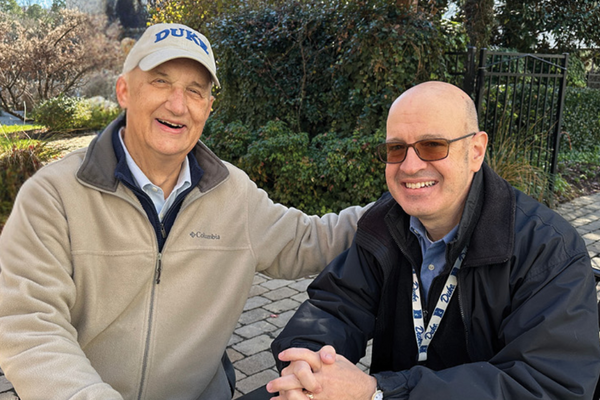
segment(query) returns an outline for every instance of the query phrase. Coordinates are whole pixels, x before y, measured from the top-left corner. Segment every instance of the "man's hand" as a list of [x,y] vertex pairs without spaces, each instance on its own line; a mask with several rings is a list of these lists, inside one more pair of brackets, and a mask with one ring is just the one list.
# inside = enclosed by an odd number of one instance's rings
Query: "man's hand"
[[289,361],[290,365],[282,371],[282,376],[268,383],[267,389],[270,393],[279,392],[279,396],[271,400],[306,400],[310,397],[302,390],[305,389],[316,400],[369,400],[376,389],[376,380],[362,371],[344,357],[336,354],[332,346],[325,346],[318,352],[314,352],[307,349],[296,348],[288,349],[280,353],[278,357],[282,361]]

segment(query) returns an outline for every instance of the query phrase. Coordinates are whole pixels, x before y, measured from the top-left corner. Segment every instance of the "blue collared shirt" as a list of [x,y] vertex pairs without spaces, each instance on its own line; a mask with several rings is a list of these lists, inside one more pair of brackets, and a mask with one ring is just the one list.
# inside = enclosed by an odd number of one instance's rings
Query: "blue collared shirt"
[[123,138],[123,127],[119,132],[119,138],[125,154],[127,165],[137,186],[141,189],[148,195],[155,207],[160,220],[162,221],[167,212],[173,204],[178,195],[191,186],[191,177],[189,161],[185,156],[177,182],[167,199],[165,199],[163,190],[158,186],[153,184],[134,161],[124,143]]
[[446,265],[445,253],[447,244],[455,238],[458,229],[458,225],[453,228],[448,234],[438,241],[433,242],[429,239],[425,228],[416,217],[410,216],[410,230],[418,239],[421,248],[423,260],[420,273],[423,296],[426,305],[431,284],[434,278],[439,275]]

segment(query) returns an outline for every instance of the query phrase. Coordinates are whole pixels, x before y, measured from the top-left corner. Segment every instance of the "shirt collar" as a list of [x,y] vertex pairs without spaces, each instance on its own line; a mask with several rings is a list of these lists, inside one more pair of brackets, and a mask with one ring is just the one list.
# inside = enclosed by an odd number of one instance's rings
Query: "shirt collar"
[[[152,187],[156,187],[147,177],[135,162],[129,152],[123,140],[124,127],[119,130],[119,139],[123,148],[127,165],[132,175],[134,181],[137,186],[145,191]],[[180,188],[184,186],[187,187],[191,184],[191,180],[190,167],[188,157],[185,157],[179,175],[178,180],[173,190],[175,192]]]

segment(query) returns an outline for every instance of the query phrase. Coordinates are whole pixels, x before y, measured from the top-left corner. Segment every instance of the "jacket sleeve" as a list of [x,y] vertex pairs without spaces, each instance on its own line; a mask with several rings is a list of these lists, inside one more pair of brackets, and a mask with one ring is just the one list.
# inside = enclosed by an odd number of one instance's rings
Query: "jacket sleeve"
[[272,277],[284,279],[294,279],[318,273],[338,255],[349,247],[356,231],[357,222],[367,207],[353,206],[343,210],[339,214],[329,213],[322,216],[308,215],[297,209],[274,203],[263,189],[259,188],[244,174],[236,177],[246,187],[245,198],[241,199],[241,207],[245,207],[248,218],[248,235],[256,261],[257,271]]
[[34,176],[23,185],[15,202],[11,215],[0,236],[0,365],[22,399],[85,399],[98,398],[116,400],[122,399],[121,395],[103,381],[87,359],[77,341],[77,332],[71,323],[70,312],[75,300],[75,285],[72,278],[72,273],[68,227],[60,198],[48,182]]
[[332,345],[338,353],[342,354],[355,364],[364,356],[367,342],[373,335],[379,302],[382,277],[380,270],[372,256],[353,243],[349,249],[337,257],[311,284],[308,289],[310,299],[303,303],[281,333],[273,342],[271,347],[279,369],[283,369],[286,365],[277,359],[277,354],[285,349],[292,347],[303,347],[316,351],[325,345]]

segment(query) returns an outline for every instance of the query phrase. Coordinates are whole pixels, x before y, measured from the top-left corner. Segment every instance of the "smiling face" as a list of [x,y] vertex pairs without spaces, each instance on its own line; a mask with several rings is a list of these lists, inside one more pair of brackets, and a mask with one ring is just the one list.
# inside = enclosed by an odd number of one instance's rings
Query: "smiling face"
[[119,103],[126,111],[126,124],[124,136],[125,145],[135,161],[145,173],[148,168],[154,168],[161,163],[181,163],[187,154],[199,140],[214,99],[211,95],[211,78],[207,70],[195,61],[187,59],[176,59],[164,63],[147,72],[137,68],[118,79],[116,92]]
[[459,222],[474,173],[479,170],[483,161],[487,139],[485,132],[478,132],[476,117],[472,103],[466,94],[454,86],[439,82],[428,82],[410,89],[395,101],[390,110],[387,122],[386,142],[398,142],[409,144],[425,139],[441,138],[451,140],[477,131],[476,135],[451,143],[448,158],[436,161],[423,161],[416,154],[413,148],[409,148],[405,159],[401,164],[386,164],[386,178],[389,190],[395,199],[409,215],[415,216],[422,222],[432,239],[439,240]]

